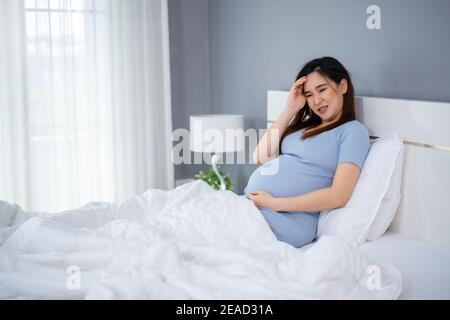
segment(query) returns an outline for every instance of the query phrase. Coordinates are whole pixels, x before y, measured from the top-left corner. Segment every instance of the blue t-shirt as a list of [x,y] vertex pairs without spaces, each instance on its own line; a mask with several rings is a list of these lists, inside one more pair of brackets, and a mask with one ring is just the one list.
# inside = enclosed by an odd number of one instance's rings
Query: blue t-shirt
[[307,193],[319,189],[331,187],[338,163],[350,162],[362,169],[370,146],[369,134],[367,128],[357,120],[353,120],[327,131],[305,140],[301,140],[304,128],[285,137],[282,143],[280,156],[258,167],[252,174],[244,191],[245,195],[252,191],[263,190],[275,197],[289,197]]

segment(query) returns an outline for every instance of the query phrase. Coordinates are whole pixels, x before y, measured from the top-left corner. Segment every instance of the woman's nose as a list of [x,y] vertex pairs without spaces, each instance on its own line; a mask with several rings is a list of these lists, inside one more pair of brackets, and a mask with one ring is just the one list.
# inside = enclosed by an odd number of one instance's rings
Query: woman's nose
[[322,99],[321,98],[319,95],[315,95],[314,98],[314,105],[317,106],[319,105]]

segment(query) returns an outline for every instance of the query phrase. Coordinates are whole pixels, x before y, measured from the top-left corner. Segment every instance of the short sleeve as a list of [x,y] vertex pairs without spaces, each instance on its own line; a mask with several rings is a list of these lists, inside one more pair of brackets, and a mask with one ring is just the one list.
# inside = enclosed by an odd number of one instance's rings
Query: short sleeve
[[367,129],[364,125],[359,122],[353,122],[342,131],[340,138],[340,143],[338,163],[342,163],[347,162],[355,164],[362,170],[365,160],[369,151],[370,145],[369,134]]

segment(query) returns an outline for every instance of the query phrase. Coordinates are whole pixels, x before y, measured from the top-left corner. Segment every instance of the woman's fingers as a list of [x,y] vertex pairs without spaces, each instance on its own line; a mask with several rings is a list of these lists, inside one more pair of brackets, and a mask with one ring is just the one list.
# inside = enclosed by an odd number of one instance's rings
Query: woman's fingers
[[248,194],[255,196],[261,195],[265,193],[263,192],[265,191],[259,190],[251,192]]
[[295,81],[292,86],[293,88],[303,84],[303,83],[306,79],[306,75],[305,77],[302,77]]
[[300,79],[299,80],[296,85],[299,89],[303,87],[303,86],[306,81],[306,77]]
[[306,83],[307,78],[306,76],[300,78],[294,83],[297,85],[302,85],[305,81]]
[[306,81],[306,76],[300,78],[294,83],[293,87],[293,89],[294,87],[297,94],[300,89],[301,89],[303,85]]

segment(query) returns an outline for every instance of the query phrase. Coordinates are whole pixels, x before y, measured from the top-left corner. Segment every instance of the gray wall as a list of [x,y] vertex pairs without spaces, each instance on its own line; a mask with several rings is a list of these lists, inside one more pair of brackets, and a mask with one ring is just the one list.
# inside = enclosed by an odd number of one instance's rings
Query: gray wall
[[[186,66],[191,62],[185,60],[177,67],[185,72],[179,85],[185,88],[180,92],[173,92],[179,102],[187,99],[183,116],[197,111],[186,91],[193,90],[204,95],[203,99],[210,99],[211,107],[210,111],[214,113],[240,113],[246,115],[246,127],[261,128],[265,127],[266,111],[266,92],[270,89],[288,90],[301,66],[310,59],[322,56],[334,56],[344,64],[351,73],[357,95],[438,101],[450,101],[450,0],[426,0],[346,0],[342,1],[328,0],[311,1],[293,0],[219,0],[199,1],[185,0],[189,5],[178,6],[180,10],[188,10],[176,14],[186,16],[190,11],[203,12],[207,9],[208,17],[198,17],[203,23],[208,20],[208,28],[199,33],[199,37],[209,34],[209,48],[193,48],[194,52],[186,53],[186,59],[209,55],[209,61],[202,66],[209,69],[209,77],[202,82],[192,84],[199,78],[198,71]],[[252,165],[227,165],[226,168],[238,182],[235,191],[241,192],[249,176],[256,166]],[[382,30],[368,30],[366,26],[367,15],[366,10],[371,3],[380,6]],[[197,29],[197,21],[184,21],[192,37],[182,41],[197,41],[193,31]],[[174,114],[174,123],[181,123],[178,114]],[[175,69],[172,76],[176,78],[179,70]]]
[[[172,124],[174,129],[181,128],[189,129],[189,115],[211,113],[210,94],[209,45],[209,25],[208,0],[168,0],[169,16],[169,27],[171,58],[170,56],[171,66],[172,114]],[[198,165],[177,165],[175,169],[175,179],[191,178],[201,169],[207,167]]]

